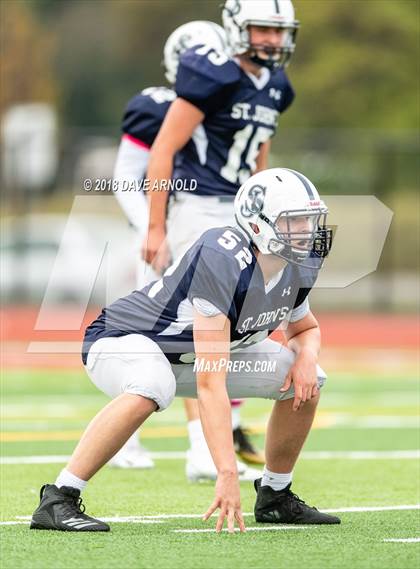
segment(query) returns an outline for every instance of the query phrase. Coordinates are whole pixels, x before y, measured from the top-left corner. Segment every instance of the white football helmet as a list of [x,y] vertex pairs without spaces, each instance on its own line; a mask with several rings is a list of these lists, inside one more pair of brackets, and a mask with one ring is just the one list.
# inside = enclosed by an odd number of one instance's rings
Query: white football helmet
[[179,60],[181,54],[188,49],[196,45],[203,44],[214,48],[216,51],[224,53],[227,49],[226,36],[224,29],[216,23],[209,21],[193,21],[182,25],[177,28],[171,33],[166,42],[164,48],[164,65],[166,69],[165,77],[171,84],[175,83]]
[[[287,65],[295,49],[297,31],[300,23],[295,19],[294,7],[291,0],[226,0],[222,12],[222,19],[231,56],[244,54],[250,51],[250,59],[260,65],[270,67]],[[251,45],[248,25],[275,27],[288,30],[282,47],[274,48],[261,45]],[[264,51],[269,58],[263,60],[257,55],[257,51]]]
[[321,199],[315,186],[302,174],[286,168],[273,168],[258,173],[249,178],[240,188],[234,201],[235,217],[238,224],[248,235],[259,251],[265,255],[271,254],[279,256],[289,262],[312,268],[320,268],[331,247],[332,239],[332,230],[326,226],[328,208]]

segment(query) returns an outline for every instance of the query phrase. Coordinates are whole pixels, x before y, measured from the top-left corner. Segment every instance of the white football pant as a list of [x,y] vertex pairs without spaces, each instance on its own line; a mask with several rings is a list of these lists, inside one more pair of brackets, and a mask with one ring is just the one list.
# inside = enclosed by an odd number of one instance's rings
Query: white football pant
[[[109,397],[114,398],[123,393],[138,394],[155,401],[161,412],[168,407],[175,396],[197,398],[196,376],[193,364],[171,364],[157,344],[152,340],[140,334],[131,334],[125,336],[98,339],[92,346],[88,355],[86,370],[93,383]],[[286,376],[295,358],[295,354],[283,345],[269,339],[266,339],[250,347],[233,352],[227,365],[227,390],[230,399],[245,398],[259,398],[281,400],[295,397],[293,384],[287,392],[280,392]],[[323,385],[326,379],[324,371],[318,366],[317,371],[319,388]],[[196,365],[206,365],[206,362],[196,362]]]

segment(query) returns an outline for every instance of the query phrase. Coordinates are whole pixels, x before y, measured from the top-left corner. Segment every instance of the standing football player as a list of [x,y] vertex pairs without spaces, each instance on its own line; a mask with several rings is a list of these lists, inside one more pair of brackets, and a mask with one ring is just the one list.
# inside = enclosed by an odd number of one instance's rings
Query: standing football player
[[[141,241],[147,233],[148,217],[148,204],[144,193],[141,189],[146,173],[151,148],[171,103],[176,97],[175,92],[167,87],[150,87],[142,91],[130,100],[125,110],[122,123],[122,136],[114,172],[114,181],[118,182],[114,187],[115,195],[138,237]],[[223,53],[226,49],[224,29],[210,21],[193,21],[179,27],[170,35],[165,44],[164,53],[165,77],[171,85],[175,82],[180,55],[190,47],[205,45]],[[217,473],[206,444],[199,417],[197,403],[188,399],[185,404],[188,419],[188,429],[190,448],[187,454],[186,470],[187,478],[191,481],[216,478]],[[154,464],[149,452],[140,444],[138,433],[134,434],[109,463],[113,466],[123,468],[151,468]],[[141,288],[158,277],[147,263],[141,262],[137,266],[137,289]],[[242,463],[238,463],[242,480],[252,480],[259,476],[259,471],[247,467]],[[244,432],[239,424],[238,402],[232,402],[232,412],[238,424],[234,424],[236,437]],[[242,446],[251,458],[256,454],[246,437],[242,435]],[[192,238],[191,243],[196,239]]]
[[[115,166],[113,179],[118,183],[114,186],[115,196],[135,231],[140,242],[144,239],[148,226],[149,209],[142,183],[146,177],[151,148],[171,104],[177,97],[173,89],[163,86],[146,88],[132,98],[126,106],[122,120],[122,135]],[[222,27],[210,21],[194,21],[180,26],[170,34],[165,44],[163,62],[165,69],[165,76],[170,86],[175,83],[179,60],[182,53],[193,46],[204,45],[211,47],[220,52],[226,51],[225,33]],[[155,272],[147,275],[148,268],[144,262],[137,265],[137,284],[140,289],[156,276]]]
[[197,180],[197,189],[193,192],[173,192],[168,208],[169,193],[165,191],[149,191],[150,209],[149,230],[144,245],[144,257],[160,272],[168,265],[171,255],[175,260],[193,241],[192,236],[214,226],[215,221],[220,227],[225,219],[232,221],[232,203],[240,185],[255,171],[266,167],[271,138],[275,133],[279,116],[292,104],[294,92],[284,70],[294,50],[298,23],[295,19],[293,6],[290,0],[226,0],[222,15],[230,57],[207,45],[197,46],[181,54],[175,85],[177,98],[171,105],[151,150],[147,174],[150,181],[150,187],[160,187],[159,182],[169,180]]
[[[310,309],[308,295],[331,245],[331,230],[326,227],[327,208],[313,184],[302,174],[282,167],[255,174],[239,189],[234,206],[238,226],[209,229],[165,273],[162,279],[111,304],[86,330],[82,356],[86,371],[95,385],[114,399],[91,421],[68,463],[54,483],[42,486],[39,505],[32,517],[31,528],[67,531],[110,531],[107,524],[85,514],[80,495],[89,480],[118,450],[135,430],[154,412],[166,410],[175,396],[197,396],[206,440],[218,472],[214,500],[205,515],[205,520],[220,507],[216,530],[221,532],[226,518],[229,532],[234,532],[235,521],[244,532],[237,467],[234,448],[229,397],[261,397],[275,400],[266,435],[266,464],[262,478],[255,482],[256,493],[255,516],[257,522],[300,524],[338,524],[340,519],[309,506],[291,491],[293,469],[313,421],[325,375],[317,363],[320,346],[319,326]],[[278,327],[285,329],[287,348],[266,337]]]
[[[172,192],[169,204],[167,191],[150,191],[150,213],[149,230],[143,246],[143,256],[160,274],[172,259],[178,258],[207,229],[232,223],[232,203],[240,185],[253,173],[268,167],[270,140],[276,129],[279,115],[285,111],[293,101],[294,93],[284,69],[294,51],[298,25],[291,0],[226,0],[222,15],[230,57],[207,45],[195,47],[183,53],[180,60],[175,86],[177,97],[171,106],[151,151],[147,177],[153,189],[169,179],[183,181],[197,180],[195,192],[183,191]],[[253,445],[240,425],[239,407],[233,406],[235,444],[240,457],[252,463],[264,463],[264,458]],[[198,419],[196,406],[187,410],[191,424]]]

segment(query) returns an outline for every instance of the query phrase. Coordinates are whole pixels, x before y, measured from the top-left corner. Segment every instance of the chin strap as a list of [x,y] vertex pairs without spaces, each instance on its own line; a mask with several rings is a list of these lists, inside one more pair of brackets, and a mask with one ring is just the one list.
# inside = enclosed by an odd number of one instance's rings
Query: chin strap
[[270,58],[271,59],[264,59],[260,58],[256,53],[255,55],[249,56],[249,60],[261,67],[264,67],[269,69],[270,70],[274,69],[274,68],[279,66],[279,62]]
[[[268,48],[263,46],[251,45],[247,56],[249,60],[261,67],[265,67],[271,70],[277,68],[281,68],[286,67],[292,55],[292,51],[285,48],[282,48],[280,51],[276,49]],[[268,57],[266,60],[258,56],[258,51],[264,51]],[[273,57],[277,55],[277,58]]]

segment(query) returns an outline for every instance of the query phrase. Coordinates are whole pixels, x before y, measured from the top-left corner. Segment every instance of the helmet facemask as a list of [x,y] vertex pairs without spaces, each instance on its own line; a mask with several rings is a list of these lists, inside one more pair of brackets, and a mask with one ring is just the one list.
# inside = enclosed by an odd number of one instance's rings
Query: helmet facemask
[[267,240],[267,249],[269,253],[278,256],[291,263],[310,268],[320,268],[332,245],[332,230],[326,226],[327,212],[323,208],[311,210],[291,210],[280,213],[274,223],[260,212],[259,218],[265,223],[269,225],[272,231],[272,237]]
[[327,220],[328,208],[319,195],[313,183],[301,173],[287,168],[271,168],[254,174],[241,187],[236,195],[234,207],[237,222],[261,255],[274,255],[283,259],[287,262],[317,270],[321,268],[324,259],[329,253],[332,243],[332,230],[326,226]]
[[[299,22],[295,17],[295,11],[291,0],[279,0],[274,2],[270,0],[225,0],[222,15],[223,24],[227,35],[227,41],[231,56],[244,56],[259,66],[271,68],[278,66],[286,66],[295,49],[297,31],[299,27]],[[281,44],[275,47],[269,45],[263,40],[253,37],[249,26],[274,28],[285,31]]]
[[[285,32],[285,34],[282,40],[282,45],[278,47],[272,46],[268,46],[264,44],[251,43],[250,38],[250,32],[248,28],[249,25],[257,25],[261,27],[261,23],[255,22],[248,22],[245,32],[247,37],[246,45],[247,49],[246,56],[254,63],[262,67],[265,67],[271,70],[277,67],[287,67],[295,48],[296,43],[297,27],[290,27],[290,24],[286,26],[274,26],[271,23],[269,27],[277,27]],[[261,57],[261,51],[265,57]],[[243,36],[245,40],[245,34]]]

